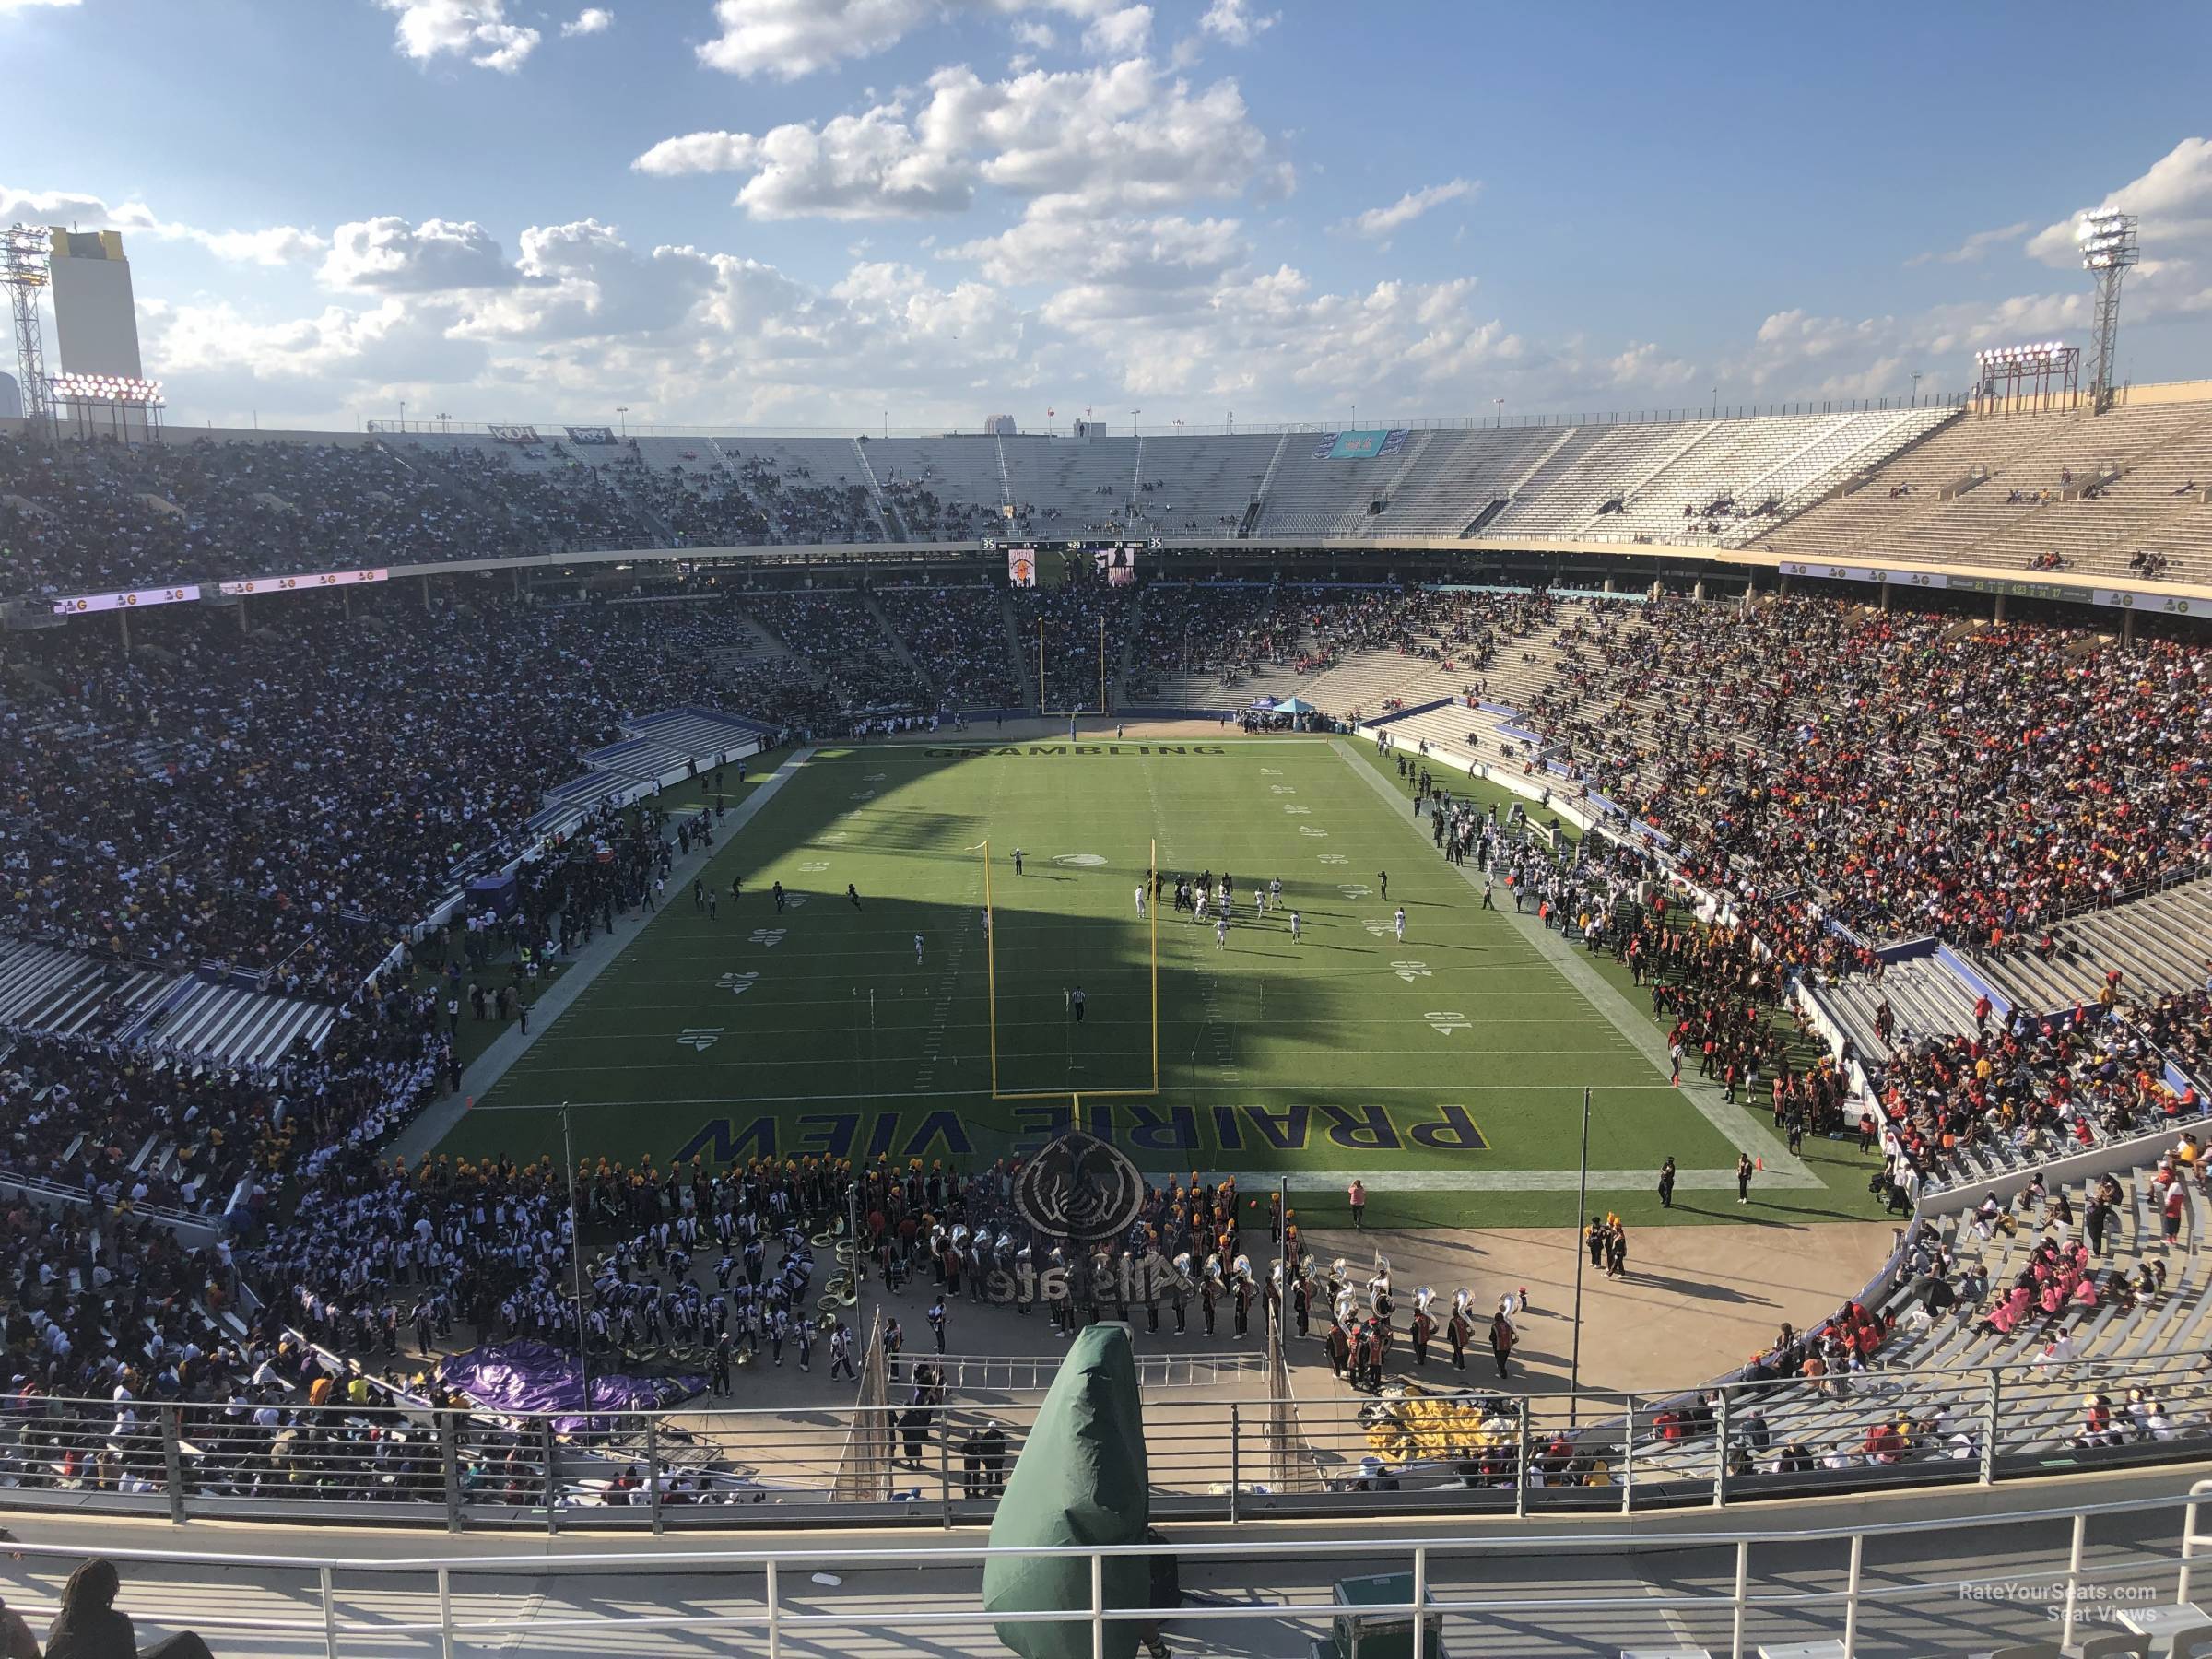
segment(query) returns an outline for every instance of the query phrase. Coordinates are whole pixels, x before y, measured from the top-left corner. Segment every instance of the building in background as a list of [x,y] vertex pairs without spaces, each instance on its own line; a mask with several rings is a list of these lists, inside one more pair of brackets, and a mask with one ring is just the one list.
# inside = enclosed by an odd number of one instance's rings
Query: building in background
[[19,384],[14,375],[0,371],[0,419],[21,419],[24,415],[24,404]]
[[50,284],[59,345],[59,369],[51,381],[57,424],[87,434],[145,437],[162,406],[159,385],[144,378],[130,266],[119,231],[73,231],[58,227],[52,229]]
[[987,418],[984,428],[985,435],[1005,436],[1018,435],[1018,425],[1015,418],[1007,414],[994,414]]

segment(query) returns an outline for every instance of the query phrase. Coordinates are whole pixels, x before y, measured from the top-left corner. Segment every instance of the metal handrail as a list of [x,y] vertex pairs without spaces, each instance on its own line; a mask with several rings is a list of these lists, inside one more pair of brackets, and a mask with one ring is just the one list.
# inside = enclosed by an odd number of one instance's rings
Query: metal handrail
[[[1579,1612],[1660,1614],[1731,1611],[1731,1659],[1742,1659],[1752,1613],[1841,1609],[1843,1652],[1854,1654],[1864,1610],[1960,1596],[1983,1584],[2047,1586],[2063,1594],[2062,1641],[2072,1641],[2084,1588],[2177,1575],[2177,1604],[2186,1605],[2201,1499],[2212,1482],[2196,1482],[2187,1492],[2068,1507],[1849,1525],[1630,1534],[1540,1532],[1505,1538],[1325,1539],[1251,1537],[1226,1544],[1171,1544],[1178,1559],[1406,1559],[1411,1566],[1409,1599],[1393,1604],[1301,1601],[1281,1594],[1174,1609],[1106,1606],[1103,1570],[1109,1558],[1159,1554],[1158,1542],[1124,1546],[938,1547],[841,1550],[581,1553],[552,1558],[568,1568],[676,1569],[690,1574],[757,1567],[763,1576],[762,1606],[728,1613],[696,1608],[606,1618],[557,1614],[531,1620],[545,1632],[682,1628],[766,1630],[770,1653],[778,1653],[783,1632],[853,1628],[854,1611],[785,1612],[780,1586],[783,1571],[813,1566],[912,1568],[925,1563],[976,1565],[996,1559],[1069,1558],[1090,1562],[1088,1606],[1017,1613],[966,1606],[869,1614],[872,1626],[928,1630],[1034,1623],[1088,1623],[1098,1653],[1109,1624],[1170,1622],[1179,1626],[1255,1619],[1419,1618],[1439,1623],[1453,1616],[1486,1620]],[[156,1565],[314,1572],[317,1618],[256,1617],[199,1611],[176,1619],[142,1610],[144,1618],[217,1630],[322,1634],[324,1653],[336,1659],[342,1636],[436,1635],[447,1655],[459,1641],[512,1628],[512,1618],[456,1618],[452,1599],[455,1573],[545,1571],[545,1558],[513,1556],[392,1559],[150,1550],[32,1544],[15,1547],[25,1558],[78,1559],[90,1556]],[[1638,1593],[1560,1597],[1483,1594],[1477,1598],[1432,1596],[1436,1564],[1501,1546],[1556,1553],[1733,1548],[1735,1568],[1727,1591],[1678,1591],[1648,1584]],[[1868,1585],[1864,1578],[1864,1539],[1877,1524],[1885,1536],[2039,1524],[2059,1520],[2071,1523],[2065,1566],[2048,1570],[1992,1562],[1992,1572],[1959,1573],[1926,1582]],[[366,1619],[341,1614],[335,1579],[339,1572],[427,1573],[434,1579],[438,1618]],[[1752,1591],[1749,1569],[1753,1547],[1840,1542],[1850,1546],[1841,1589]],[[2082,1559],[2089,1518],[2184,1508],[2184,1529],[2178,1553],[2137,1552],[2091,1567]]]

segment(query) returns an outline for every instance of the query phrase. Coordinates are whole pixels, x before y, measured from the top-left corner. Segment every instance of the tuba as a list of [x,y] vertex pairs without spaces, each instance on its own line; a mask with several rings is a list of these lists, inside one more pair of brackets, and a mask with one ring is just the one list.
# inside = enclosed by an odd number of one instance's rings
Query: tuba
[[1205,1276],[1207,1283],[1218,1288],[1224,1284],[1224,1277],[1219,1253],[1212,1253],[1207,1256],[1205,1266]]
[[1456,1318],[1465,1320],[1471,1324],[1471,1312],[1473,1299],[1470,1291],[1464,1287],[1454,1292],[1453,1303],[1453,1315]]
[[1349,1288],[1343,1288],[1338,1293],[1333,1310],[1335,1323],[1349,1329],[1358,1323],[1357,1299]]
[[1432,1288],[1424,1286],[1416,1289],[1416,1303],[1417,1312],[1424,1315],[1428,1314],[1435,1294]]
[[1174,1293],[1179,1297],[1190,1295],[1194,1289],[1195,1285],[1193,1274],[1193,1261],[1188,1252],[1177,1253],[1171,1264],[1175,1276]]
[[957,1224],[951,1229],[950,1240],[952,1250],[956,1255],[965,1258],[968,1253],[968,1246],[971,1236],[970,1229],[964,1224]]
[[1232,1271],[1236,1279],[1241,1283],[1251,1283],[1253,1277],[1249,1256],[1241,1253],[1233,1259]]

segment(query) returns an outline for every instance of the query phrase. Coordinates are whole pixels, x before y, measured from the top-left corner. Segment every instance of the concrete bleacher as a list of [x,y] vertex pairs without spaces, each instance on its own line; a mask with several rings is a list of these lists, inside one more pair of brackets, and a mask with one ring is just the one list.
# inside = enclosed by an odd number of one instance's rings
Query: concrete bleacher
[[2050,932],[2060,949],[2048,963],[2025,951],[2006,951],[1983,964],[2005,993],[2038,1011],[2052,1011],[2079,1002],[2094,1003],[2109,971],[2122,971],[2130,992],[2153,993],[2201,988],[2212,968],[2212,879],[2204,877],[2056,924]]
[[170,973],[147,968],[119,969],[80,953],[30,940],[0,939],[0,1030],[22,1030],[62,1036],[104,1037],[161,996],[175,982]]
[[189,1056],[218,1066],[273,1065],[297,1044],[318,1050],[336,1019],[335,1010],[324,1004],[268,994],[225,982],[192,978],[182,982],[160,1004],[117,1032],[121,1041],[147,1042],[167,1053]]
[[[2039,554],[2058,553],[2072,571],[2125,577],[2131,555],[2145,548],[2167,553],[2172,580],[2206,580],[2212,534],[2195,516],[2212,482],[2212,404],[2198,402],[2121,406],[2093,418],[2082,412],[1964,416],[1880,466],[1870,468],[1857,486],[1757,536],[1758,547],[1785,556],[1843,561],[1854,557],[2027,567]],[[2116,474],[2091,497],[2082,492],[2109,474]]]
[[1218,434],[1187,438],[1147,437],[1138,468],[1135,528],[1141,535],[1233,535],[1261,484],[1279,441],[1276,435]]
[[548,791],[526,827],[535,834],[546,834],[611,795],[635,796],[696,762],[702,770],[756,751],[773,731],[763,724],[712,710],[680,708],[625,720],[626,737],[584,756],[587,771]]
[[[1805,1384],[1771,1387],[1735,1401],[1730,1438],[1739,1439],[1747,1409],[1760,1412],[1771,1447],[1798,1441],[1819,1457],[1842,1451],[1858,1465],[1868,1429],[1906,1418],[1939,1424],[1933,1437],[1917,1439],[1907,1461],[1958,1456],[1959,1433],[1978,1458],[1991,1367],[2017,1367],[2002,1373],[1999,1457],[2067,1447],[2080,1429],[2085,1392],[2105,1394],[2122,1432],[2136,1438],[2127,1409],[2129,1389],[2142,1387],[2162,1404],[2177,1435],[2198,1439],[2212,1432],[2212,1394],[2194,1356],[2212,1335],[2212,1255],[2162,1243],[2151,1176],[2169,1142],[2161,1135],[2141,1142],[2133,1160],[2114,1172],[2123,1191],[2105,1253],[2092,1262],[2100,1297],[2095,1309],[2070,1307],[2055,1317],[2031,1313],[2006,1335],[1981,1327],[1981,1318],[2004,1299],[2041,1238],[2065,1244],[2081,1238],[2081,1217],[2099,1175],[2050,1183],[2051,1199],[2039,1209],[2006,1208],[2010,1228],[1979,1228],[1970,1208],[1924,1220],[1922,1245],[1987,1274],[1988,1295],[1937,1315],[1922,1312],[1908,1278],[1873,1310],[1899,1320],[1866,1371],[1848,1375],[1825,1394]],[[1650,1424],[1640,1419],[1635,1457],[1640,1477],[1711,1478],[1717,1456],[1712,1434],[1645,1441]],[[2111,1288],[2155,1255],[2168,1272],[2164,1288],[2124,1312]],[[2074,1349],[2064,1360],[2045,1360],[2045,1349],[2063,1334]],[[2072,1207],[2071,1227],[2052,1218],[2062,1189]],[[2202,1218],[2203,1197],[2192,1193],[2190,1206]]]

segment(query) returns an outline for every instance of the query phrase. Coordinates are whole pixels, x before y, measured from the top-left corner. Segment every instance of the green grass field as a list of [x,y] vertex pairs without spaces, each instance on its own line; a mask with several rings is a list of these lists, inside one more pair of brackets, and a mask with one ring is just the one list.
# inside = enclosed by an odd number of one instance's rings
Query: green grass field
[[[627,1159],[827,1155],[985,1164],[1039,1143],[1080,1113],[1147,1171],[1296,1176],[1300,1214],[1322,1220],[1355,1172],[1373,1189],[1371,1220],[1536,1224],[1571,1217],[1583,1088],[1594,1090],[1594,1203],[1653,1220],[1652,1172],[1670,1154],[1686,1174],[1676,1219],[1741,1217],[1724,1175],[1764,1114],[1692,1102],[1628,1030],[1651,1018],[1607,961],[1561,965],[1559,940],[1511,913],[1482,912],[1479,888],[1438,857],[1387,760],[1316,738],[822,749],[787,780],[709,867],[722,904],[712,921],[679,894],[464,1119],[442,1150],[526,1155],[559,1145],[554,1108],[570,1101],[580,1153]],[[1825,1144],[1757,1190],[1768,1218],[1870,1216],[1856,1151]],[[1134,898],[1155,843],[1167,874],[1233,873],[1240,902],[1226,944],[1164,901],[1139,920]],[[1279,877],[1303,937],[1293,944],[1286,915],[1253,918],[1252,887]],[[1071,1018],[1068,992],[1087,993],[1086,1018]],[[983,929],[987,839],[993,926]],[[769,890],[780,879],[792,900],[779,914]],[[1402,946],[1391,928],[1399,903],[1408,918]]]

